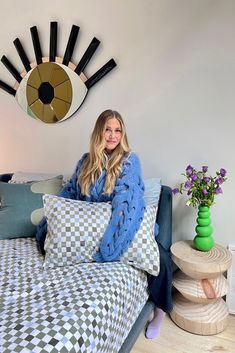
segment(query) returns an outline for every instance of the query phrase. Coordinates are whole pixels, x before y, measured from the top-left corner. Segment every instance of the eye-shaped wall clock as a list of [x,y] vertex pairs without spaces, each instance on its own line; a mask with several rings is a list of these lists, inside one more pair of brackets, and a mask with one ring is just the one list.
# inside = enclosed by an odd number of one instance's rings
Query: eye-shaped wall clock
[[36,61],[31,63],[18,37],[13,42],[20,58],[24,66],[24,71],[20,73],[6,56],[2,56],[1,61],[16,80],[16,84],[12,87],[0,80],[0,88],[14,96],[21,107],[31,117],[46,123],[55,123],[63,121],[68,118],[78,110],[86,97],[89,90],[93,86],[117,65],[113,59],[111,59],[88,79],[84,71],[101,41],[94,37],[77,65],[72,63],[72,56],[80,28],[74,24],[72,27],[63,59],[57,56],[57,32],[58,26],[57,22],[50,22],[50,34],[49,57],[43,57],[38,32],[36,26],[30,28]]

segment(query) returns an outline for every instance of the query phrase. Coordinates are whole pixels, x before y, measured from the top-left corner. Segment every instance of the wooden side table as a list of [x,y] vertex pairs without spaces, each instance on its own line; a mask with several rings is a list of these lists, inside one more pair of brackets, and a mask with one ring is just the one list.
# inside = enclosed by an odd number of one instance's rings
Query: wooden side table
[[222,274],[231,266],[232,260],[231,252],[223,247],[217,244],[208,252],[199,251],[194,248],[192,241],[180,241],[175,243],[171,246],[172,258],[175,264],[179,267],[174,276],[173,285],[177,290],[173,299],[173,309],[170,315],[173,321],[180,327],[185,330],[195,334],[206,335],[214,335],[224,330],[227,325],[228,311],[226,303],[222,298],[228,291],[228,284],[226,279]]

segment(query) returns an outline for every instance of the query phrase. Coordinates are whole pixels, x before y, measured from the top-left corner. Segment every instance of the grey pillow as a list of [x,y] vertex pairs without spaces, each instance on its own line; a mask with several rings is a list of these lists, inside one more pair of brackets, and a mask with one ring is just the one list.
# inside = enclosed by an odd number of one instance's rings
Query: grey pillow
[[[100,242],[108,225],[112,210],[111,204],[102,202],[98,203],[67,199],[60,197],[49,195],[43,195],[44,205],[44,211],[47,219],[48,231],[45,242],[45,249],[46,253],[44,265],[46,267],[66,266],[84,262],[94,262],[93,257],[99,247]],[[154,227],[157,205],[149,205],[146,208],[142,222],[140,227],[129,247],[119,260],[156,276],[159,274],[159,249],[154,237]]]

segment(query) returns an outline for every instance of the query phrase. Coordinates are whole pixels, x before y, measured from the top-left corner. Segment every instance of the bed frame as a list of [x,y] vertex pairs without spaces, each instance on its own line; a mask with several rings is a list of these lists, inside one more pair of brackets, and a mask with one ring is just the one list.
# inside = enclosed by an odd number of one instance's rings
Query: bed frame
[[[163,185],[161,189],[161,193],[160,197],[158,210],[156,220],[159,226],[159,233],[157,239],[166,250],[169,250],[172,243],[172,192],[170,187]],[[118,353],[129,353],[134,345],[137,339],[140,334],[145,328],[151,314],[154,308],[154,304],[149,298],[139,315],[135,323],[130,331],[121,348]],[[8,182],[12,177],[12,173],[8,173],[6,174],[0,174],[0,181],[4,182]]]

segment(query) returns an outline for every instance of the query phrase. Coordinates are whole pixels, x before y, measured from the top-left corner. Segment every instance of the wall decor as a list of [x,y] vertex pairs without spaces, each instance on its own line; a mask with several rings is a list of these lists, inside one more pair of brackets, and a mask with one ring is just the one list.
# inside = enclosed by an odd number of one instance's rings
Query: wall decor
[[45,123],[57,123],[65,120],[75,113],[82,104],[89,90],[93,86],[116,66],[114,59],[111,59],[88,79],[84,71],[86,67],[100,43],[98,39],[94,37],[77,65],[72,62],[72,57],[80,28],[73,24],[71,30],[63,58],[57,56],[57,42],[58,22],[50,22],[50,33],[49,56],[43,56],[40,43],[38,31],[36,25],[30,28],[32,40],[36,61],[30,62],[26,53],[18,37],[13,42],[24,67],[24,71],[20,72],[4,54],[0,60],[17,81],[13,87],[0,80],[0,88],[14,96],[21,107],[29,116]]

